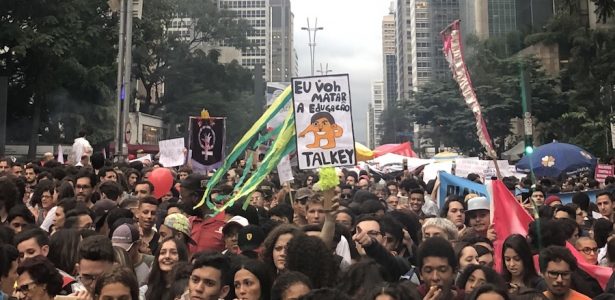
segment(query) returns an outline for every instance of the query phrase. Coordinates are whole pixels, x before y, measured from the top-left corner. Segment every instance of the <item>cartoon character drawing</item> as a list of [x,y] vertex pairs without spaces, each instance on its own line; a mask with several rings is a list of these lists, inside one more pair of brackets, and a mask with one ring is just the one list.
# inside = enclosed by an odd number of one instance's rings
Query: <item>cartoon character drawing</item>
[[[297,137],[304,138],[306,134],[312,132],[314,135],[314,142],[306,146],[308,148],[313,148],[329,149],[337,147],[335,139],[341,137],[343,134],[343,128],[336,124],[335,120],[331,114],[327,112],[319,112],[311,116],[311,122]],[[321,141],[323,140],[327,141],[325,145],[321,147]]]

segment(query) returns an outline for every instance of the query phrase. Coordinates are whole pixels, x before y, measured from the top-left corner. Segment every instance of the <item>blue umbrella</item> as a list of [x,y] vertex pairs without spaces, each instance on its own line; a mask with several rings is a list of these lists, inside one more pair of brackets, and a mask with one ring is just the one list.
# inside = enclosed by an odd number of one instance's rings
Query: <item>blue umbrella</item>
[[553,142],[536,148],[531,155],[525,154],[516,165],[517,172],[526,173],[534,172],[535,176],[540,177],[557,177],[563,174],[569,175],[573,175],[580,172],[593,170],[598,160],[592,155],[583,149],[575,145],[564,143]]

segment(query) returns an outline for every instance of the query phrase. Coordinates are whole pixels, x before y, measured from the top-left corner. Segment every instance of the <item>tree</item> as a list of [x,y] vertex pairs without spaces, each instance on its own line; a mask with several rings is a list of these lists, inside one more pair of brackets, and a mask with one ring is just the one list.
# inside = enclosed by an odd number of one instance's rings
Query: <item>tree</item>
[[[247,48],[250,44],[245,35],[251,28],[245,20],[237,19],[230,11],[218,9],[215,3],[209,0],[182,0],[178,1],[166,0],[153,0],[144,2],[143,13],[143,18],[135,21],[134,40],[135,50],[133,54],[134,72],[135,78],[143,84],[145,95],[139,99],[142,105],[140,111],[154,115],[165,104],[160,96],[151,94],[159,90],[156,86],[166,83],[166,79],[169,73],[178,72],[178,66],[190,61],[196,50],[220,44],[233,47]],[[188,35],[177,30],[178,26],[189,28],[192,34]],[[152,104],[152,96],[156,96],[157,102]]]
[[[106,131],[113,123],[107,124],[109,115],[106,109],[110,104],[114,65],[115,19],[107,13],[107,3],[103,0],[29,1],[10,1],[3,1],[0,7],[4,14],[0,16],[0,39],[3,49],[0,53],[0,72],[9,76],[9,95],[13,98],[9,103],[9,121],[11,138],[22,141],[29,136],[29,146],[28,156],[33,159],[39,135],[54,142],[61,137],[64,122],[73,129],[86,123],[72,123],[66,119],[100,121],[100,139],[106,139]],[[63,101],[72,103],[69,110],[60,111],[57,106]],[[101,108],[93,110],[91,106]],[[28,134],[24,128],[29,128]]]

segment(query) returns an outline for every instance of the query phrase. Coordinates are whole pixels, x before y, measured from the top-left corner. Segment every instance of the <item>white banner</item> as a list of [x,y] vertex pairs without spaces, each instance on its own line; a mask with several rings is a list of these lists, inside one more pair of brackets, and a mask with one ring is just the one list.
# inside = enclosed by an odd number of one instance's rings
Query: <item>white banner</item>
[[293,181],[294,179],[293,175],[290,161],[290,157],[287,155],[282,158],[278,164],[277,169],[279,177],[280,183],[283,183]]
[[166,140],[159,141],[159,149],[160,153],[159,162],[165,167],[171,167],[180,166],[185,163],[184,142],[184,138],[178,138],[174,139]]
[[292,78],[293,100],[295,119],[298,160],[300,169],[313,169],[325,166],[354,166],[356,162],[356,154],[354,141],[349,80],[348,74],[326,76]]

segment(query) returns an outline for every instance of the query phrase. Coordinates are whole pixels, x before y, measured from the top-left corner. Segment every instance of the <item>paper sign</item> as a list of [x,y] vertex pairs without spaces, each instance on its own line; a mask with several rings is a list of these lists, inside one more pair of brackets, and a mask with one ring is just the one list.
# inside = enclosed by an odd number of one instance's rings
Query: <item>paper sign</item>
[[614,168],[612,165],[606,164],[599,164],[596,166],[595,173],[595,178],[598,182],[603,183],[605,182],[606,177],[615,175],[614,174]]
[[148,155],[145,155],[133,160],[131,160],[128,162],[140,161],[144,164],[148,164],[151,163],[152,159],[151,155],[150,154],[146,154]]
[[282,158],[278,164],[277,169],[279,177],[280,182],[283,183],[293,181],[294,179],[291,166],[290,159],[288,155],[287,155]]
[[293,102],[295,118],[297,151],[299,165],[299,169],[313,169],[326,166],[354,166],[356,162],[356,155],[352,122],[352,117],[349,78],[347,74],[329,76],[292,78]]
[[443,162],[432,163],[428,165],[427,164],[423,170],[423,181],[428,182],[429,180],[436,179],[439,172],[443,171],[450,174],[452,169],[453,163],[452,161],[441,161]]
[[176,138],[178,139],[163,140],[159,142],[159,147],[160,155],[159,162],[165,167],[171,167],[180,166],[185,163],[184,144],[184,138]]

